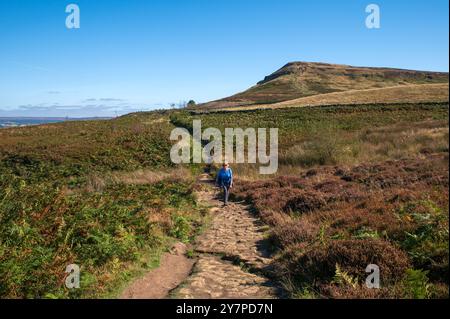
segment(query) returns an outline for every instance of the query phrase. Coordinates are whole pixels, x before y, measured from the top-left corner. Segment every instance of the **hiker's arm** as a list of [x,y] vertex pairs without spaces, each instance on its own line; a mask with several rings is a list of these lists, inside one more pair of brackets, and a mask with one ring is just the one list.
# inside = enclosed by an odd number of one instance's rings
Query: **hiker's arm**
[[234,187],[233,186],[233,182],[234,184],[233,177],[233,173],[231,169],[230,170],[231,175],[230,188]]
[[218,186],[219,186],[220,179],[220,175],[218,172],[216,175],[215,185]]

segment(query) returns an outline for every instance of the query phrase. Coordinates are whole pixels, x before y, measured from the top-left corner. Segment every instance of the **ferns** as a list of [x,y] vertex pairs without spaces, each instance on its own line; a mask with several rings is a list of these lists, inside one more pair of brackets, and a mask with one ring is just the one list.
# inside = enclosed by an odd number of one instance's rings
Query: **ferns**
[[358,284],[358,283],[357,279],[348,274],[348,272],[342,270],[340,266],[336,262],[336,266],[335,275],[332,282],[333,283],[340,285],[348,285],[352,287],[353,288],[357,288]]
[[405,289],[405,293],[407,298],[421,299],[427,299],[431,297],[431,289],[433,286],[429,282],[427,275],[428,275],[428,271],[419,270],[411,269],[406,270],[406,277],[404,281]]

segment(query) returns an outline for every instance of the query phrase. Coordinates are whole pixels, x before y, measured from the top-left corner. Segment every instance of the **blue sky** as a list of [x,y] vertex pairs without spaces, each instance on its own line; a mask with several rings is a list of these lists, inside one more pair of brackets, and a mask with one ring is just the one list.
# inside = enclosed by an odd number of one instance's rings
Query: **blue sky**
[[[166,107],[171,103],[192,99],[203,102],[230,95],[246,89],[290,61],[315,61],[366,66],[381,66],[440,71],[448,71],[449,43],[448,1],[434,0],[419,1],[403,0],[390,1],[358,0],[330,1],[272,0],[126,0],[0,0],[0,116],[108,116],[142,110]],[[65,25],[66,16],[65,7],[71,3],[79,4],[81,14],[81,28],[69,30]],[[381,10],[381,29],[367,29],[365,7],[372,2],[378,4]]]

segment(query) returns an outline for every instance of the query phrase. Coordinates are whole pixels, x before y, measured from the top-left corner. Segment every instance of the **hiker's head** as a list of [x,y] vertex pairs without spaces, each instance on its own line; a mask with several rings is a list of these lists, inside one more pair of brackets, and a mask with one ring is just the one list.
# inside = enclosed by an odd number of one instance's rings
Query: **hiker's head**
[[224,162],[223,164],[223,168],[225,168],[225,169],[229,167],[229,163],[228,162]]

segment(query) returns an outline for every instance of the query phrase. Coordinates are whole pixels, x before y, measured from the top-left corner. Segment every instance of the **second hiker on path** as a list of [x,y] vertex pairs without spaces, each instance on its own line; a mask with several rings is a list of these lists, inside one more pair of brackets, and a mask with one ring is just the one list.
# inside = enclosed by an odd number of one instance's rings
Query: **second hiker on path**
[[230,190],[233,186],[233,175],[232,171],[227,162],[225,162],[222,167],[219,171],[217,175],[216,181],[216,185],[220,187],[223,191],[223,199],[224,205],[225,207],[228,203],[228,199]]

